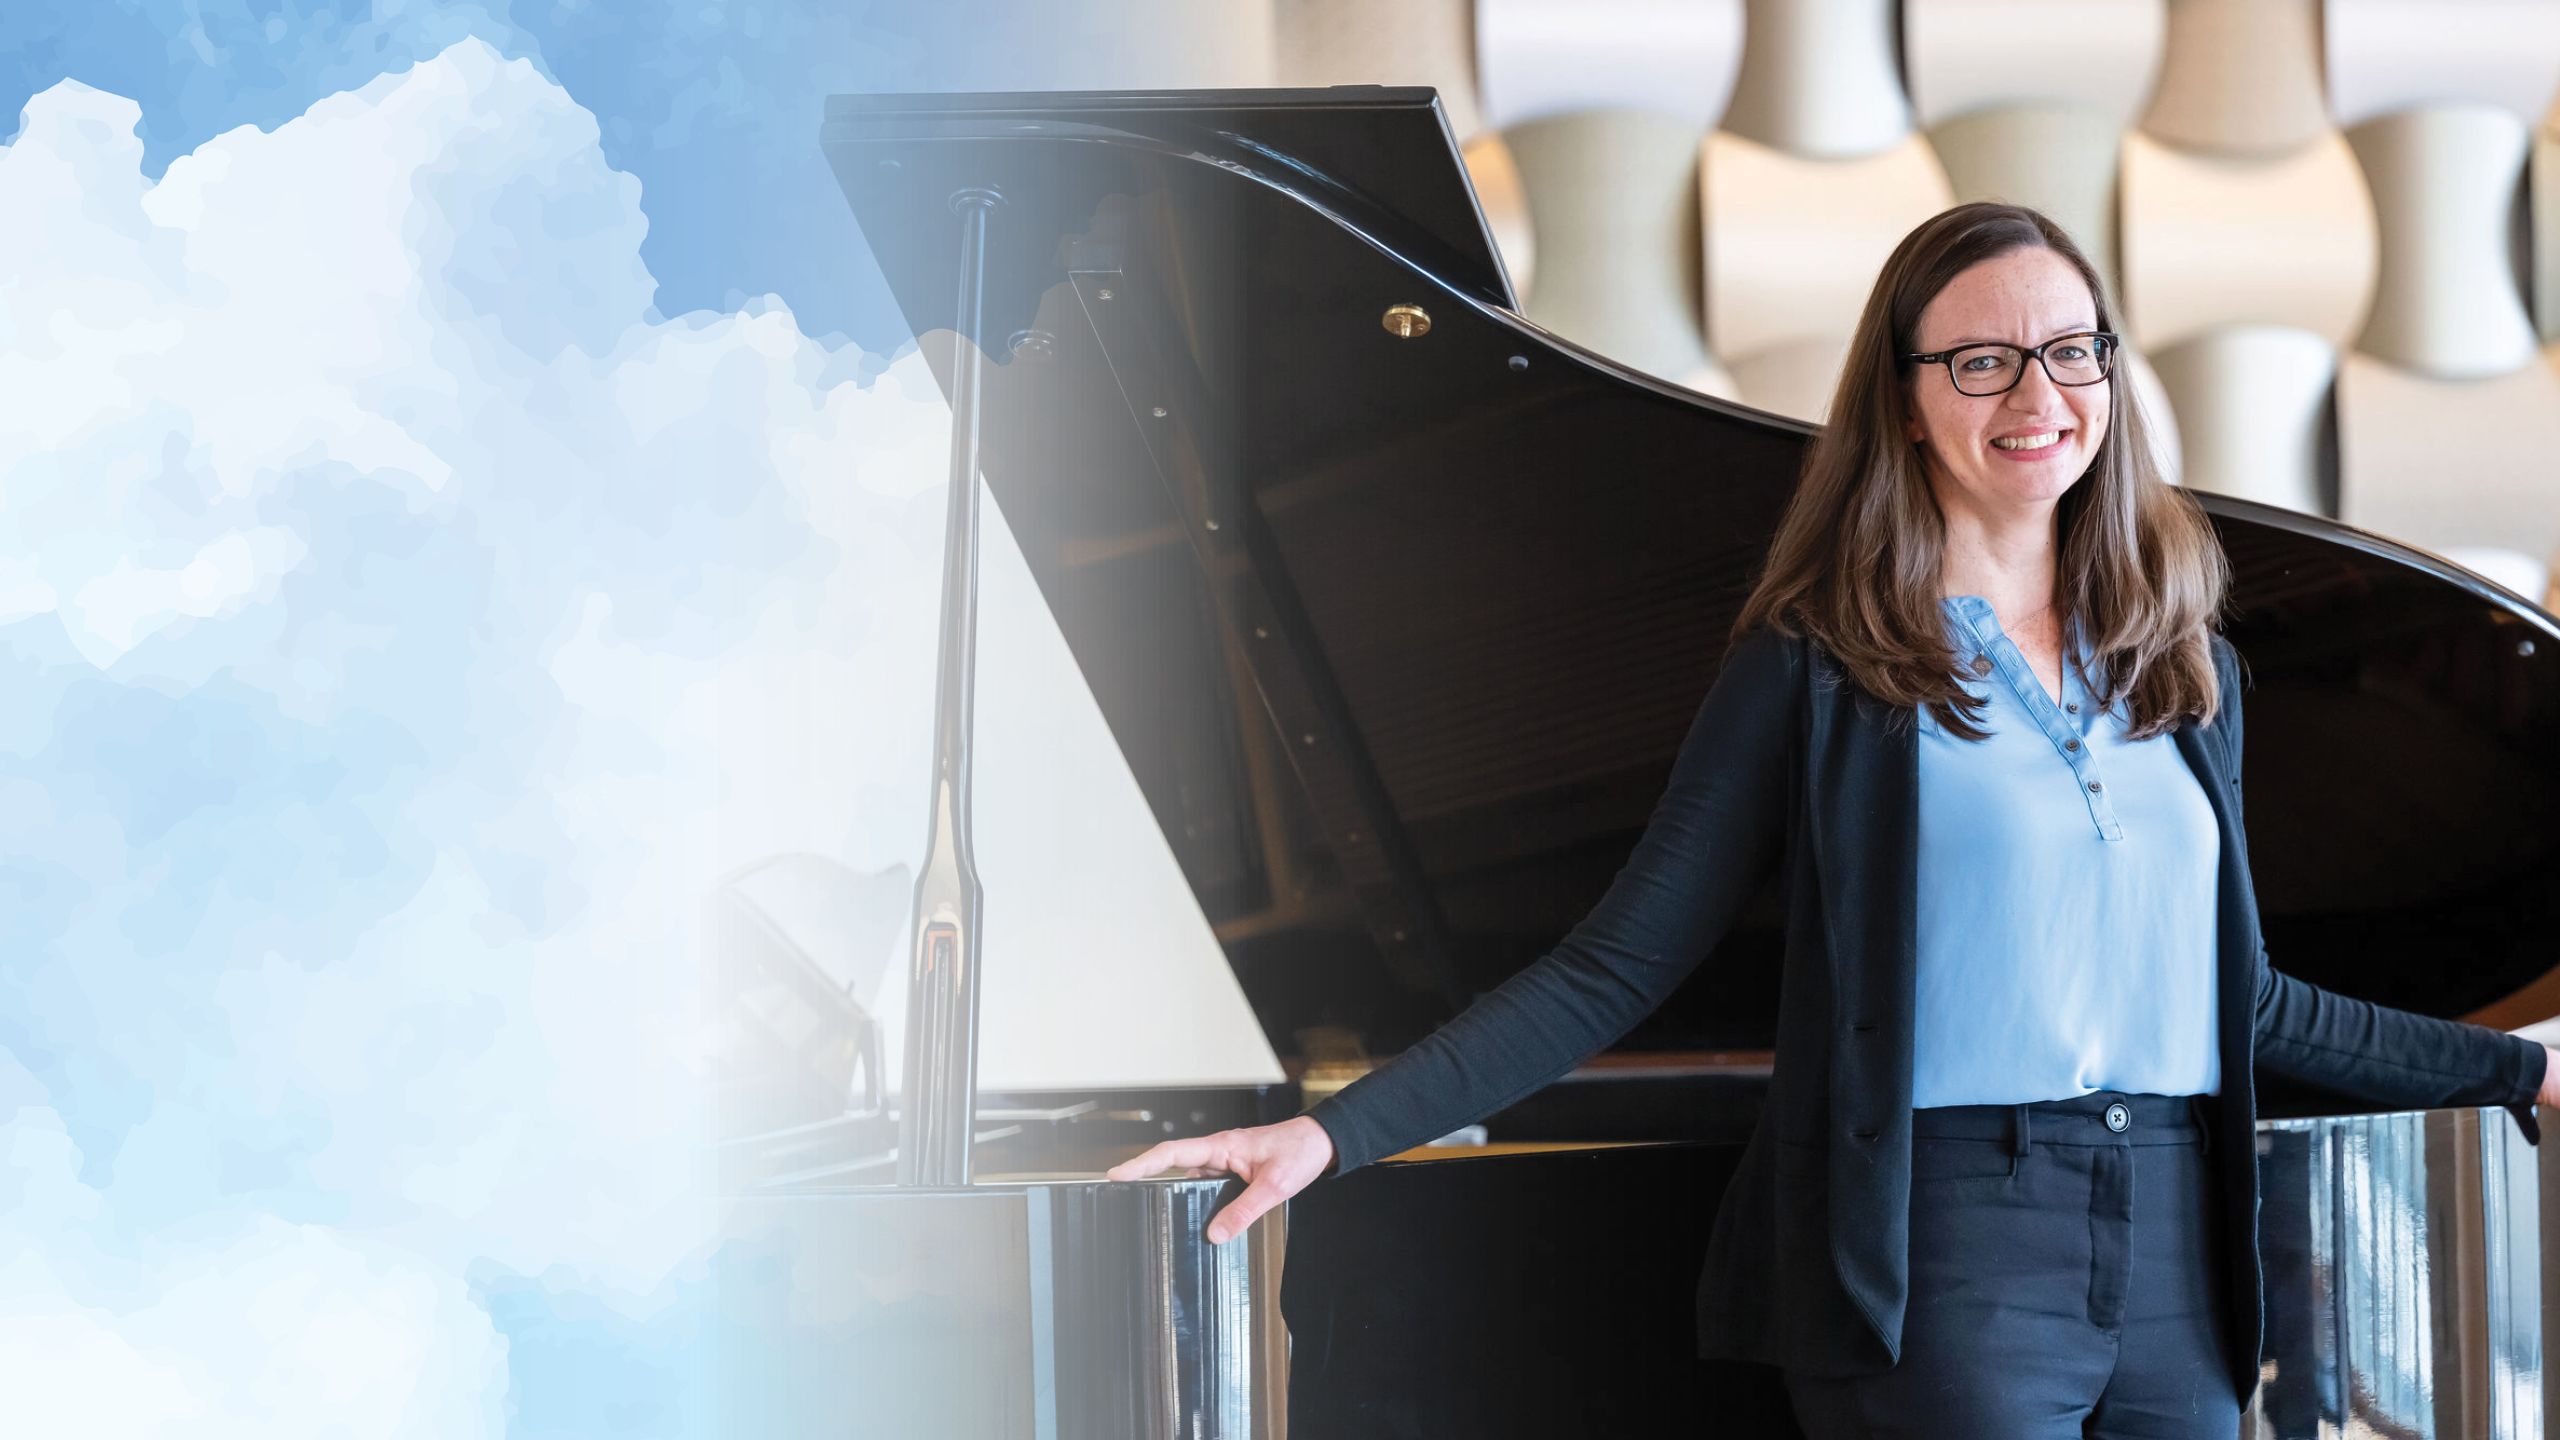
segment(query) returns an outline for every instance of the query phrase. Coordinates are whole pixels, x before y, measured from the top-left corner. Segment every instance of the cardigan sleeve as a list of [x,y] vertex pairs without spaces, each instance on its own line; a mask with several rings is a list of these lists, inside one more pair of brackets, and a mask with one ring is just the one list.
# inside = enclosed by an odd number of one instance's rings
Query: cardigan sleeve
[[[2261,943],[2256,959],[2253,1018],[2258,1068],[2368,1102],[2400,1108],[2495,1104],[2514,1108],[2529,1137],[2538,1133],[2530,1110],[2543,1080],[2550,1053],[2538,1042],[2482,1026],[2426,1016],[2337,994],[2274,969]],[[2235,817],[2239,818],[2243,727],[2236,658],[2225,640],[2213,641],[2222,707],[2211,727],[2221,734]]]
[[1553,949],[1400,1055],[1309,1110],[1335,1145],[1334,1174],[1343,1173],[1491,1114],[1543,1087],[1626,1032],[1664,1001],[1722,937],[1783,849],[1790,773],[1788,759],[1804,665],[1801,641],[1757,629],[1734,645],[1677,752],[1671,777],[1636,847],[1596,906]]

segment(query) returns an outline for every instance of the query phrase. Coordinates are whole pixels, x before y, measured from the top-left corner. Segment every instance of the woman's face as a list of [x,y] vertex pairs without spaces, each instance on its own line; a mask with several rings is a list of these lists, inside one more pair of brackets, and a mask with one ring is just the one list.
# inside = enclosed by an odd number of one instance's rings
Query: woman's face
[[[1942,509],[1960,507],[1992,516],[2047,509],[2087,470],[2106,431],[2111,409],[2112,379],[2081,386],[2056,386],[2042,365],[2029,360],[2014,387],[1999,395],[1973,396],[1958,392],[1943,361],[1911,367],[1911,427]],[[2041,246],[2010,251],[1960,272],[1923,308],[1913,351],[1933,354],[1984,340],[2031,348],[2062,334],[2097,329],[2094,300],[2076,270],[2057,253]],[[1993,442],[2025,439],[2031,448],[2017,449]]]

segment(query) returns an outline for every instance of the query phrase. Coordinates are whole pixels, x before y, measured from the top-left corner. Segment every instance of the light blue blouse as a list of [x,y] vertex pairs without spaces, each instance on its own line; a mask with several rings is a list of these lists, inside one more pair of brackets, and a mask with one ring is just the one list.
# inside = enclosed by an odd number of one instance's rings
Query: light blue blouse
[[[1919,721],[1917,926],[1914,1105],[2014,1104],[2109,1091],[2182,1095],[2219,1090],[2214,973],[2218,830],[2206,796],[2169,735],[2128,742],[2125,706],[2102,712],[2077,664],[2065,663],[2060,702],[2049,695],[1984,598],[1958,595],[1942,602],[1968,690],[1987,699],[1979,743],[1948,734],[1924,708]],[[2073,655],[2085,657],[2085,637],[2074,627]]]

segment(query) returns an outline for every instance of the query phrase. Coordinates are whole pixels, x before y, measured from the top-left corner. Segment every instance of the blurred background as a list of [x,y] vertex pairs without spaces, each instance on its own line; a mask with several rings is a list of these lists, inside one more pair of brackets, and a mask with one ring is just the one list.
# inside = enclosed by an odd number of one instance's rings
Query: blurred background
[[1846,337],[1879,261],[1914,223],[1951,203],[1997,197],[2042,208],[2072,231],[2115,288],[2137,376],[2174,421],[2169,462],[2187,484],[2344,519],[2455,557],[2535,599],[2546,594],[2560,515],[2560,6],[2539,0],[1408,0],[1112,0],[1051,11],[980,7],[1027,44],[998,54],[935,46],[935,86],[969,89],[1420,84],[1437,88],[1530,319],[1635,367],[1752,406],[1818,420]]

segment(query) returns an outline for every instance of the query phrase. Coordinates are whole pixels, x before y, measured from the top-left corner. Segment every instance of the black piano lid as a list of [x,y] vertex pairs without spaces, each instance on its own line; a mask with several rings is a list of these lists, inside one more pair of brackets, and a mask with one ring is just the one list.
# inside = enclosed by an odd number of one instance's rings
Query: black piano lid
[[[1400,1047],[1545,950],[1601,895],[1643,826],[1793,482],[1810,426],[1666,385],[1553,336],[1518,316],[1433,91],[1345,86],[1329,90],[836,97],[827,110],[825,148],[892,290],[948,386],[960,235],[951,193],[990,184],[1007,198],[989,221],[984,475],[1196,895],[1279,1051],[1299,1054],[1306,1026],[1344,1025],[1381,1051]],[[2560,627],[2544,612],[2448,562],[2334,522],[2206,495],[2236,572],[2231,634],[2250,669],[2247,822],[2272,959],[2305,978],[2412,1009],[2516,1024],[2560,1010]],[[1774,1025],[1778,917],[1767,898],[1625,1049],[1765,1048]],[[1428,333],[1403,339],[1384,323],[1396,305],[1426,313]]]

